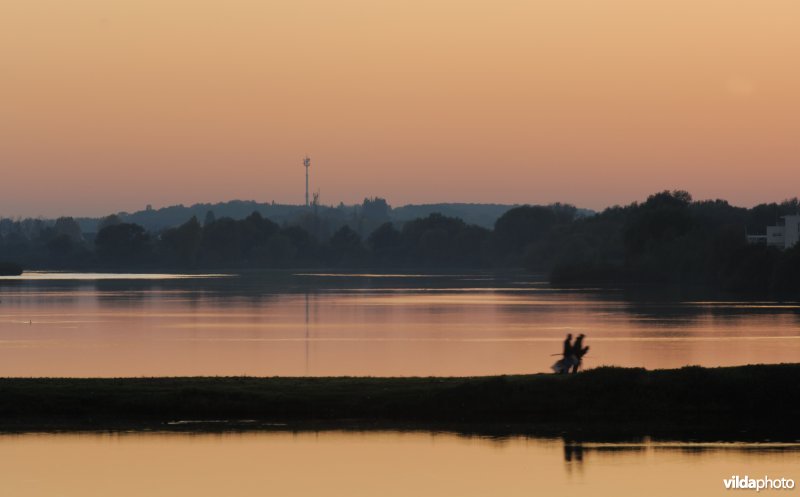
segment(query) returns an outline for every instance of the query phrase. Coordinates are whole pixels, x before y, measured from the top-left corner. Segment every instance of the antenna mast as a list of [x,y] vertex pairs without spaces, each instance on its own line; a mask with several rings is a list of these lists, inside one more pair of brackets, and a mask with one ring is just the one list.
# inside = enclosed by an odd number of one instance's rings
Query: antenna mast
[[303,164],[305,168],[305,206],[309,208],[309,182],[308,178],[309,172],[309,168],[311,164],[310,158],[306,155],[303,160]]

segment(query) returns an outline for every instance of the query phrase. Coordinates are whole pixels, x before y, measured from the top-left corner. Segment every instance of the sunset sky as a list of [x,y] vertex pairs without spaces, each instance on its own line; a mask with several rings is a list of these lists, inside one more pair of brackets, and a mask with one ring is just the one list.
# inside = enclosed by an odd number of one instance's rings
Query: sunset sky
[[392,205],[447,201],[521,203],[568,202],[595,209],[640,199],[657,190],[683,188],[698,198],[722,197],[742,206],[799,195],[797,176],[800,160],[800,4],[795,0],[337,0],[2,0],[0,14],[0,216],[100,215],[123,210],[234,199],[302,203],[304,191],[302,155],[312,156],[312,187],[326,204],[359,202],[366,196],[384,196]]

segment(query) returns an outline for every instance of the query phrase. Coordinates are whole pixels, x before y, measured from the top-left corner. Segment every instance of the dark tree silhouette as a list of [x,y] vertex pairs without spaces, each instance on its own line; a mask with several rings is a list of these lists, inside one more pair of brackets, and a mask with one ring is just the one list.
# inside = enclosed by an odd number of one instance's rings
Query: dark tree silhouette
[[[336,215],[328,219],[310,211],[293,223],[278,224],[254,211],[239,220],[208,214],[202,226],[195,216],[179,226],[147,233],[141,225],[123,222],[117,215],[102,219],[97,235],[81,233],[79,222],[67,217],[48,222],[40,219],[0,219],[0,260],[13,261],[30,268],[55,269],[63,268],[140,270],[201,268],[215,269],[336,267],[386,269],[525,269],[548,275],[554,284],[703,286],[711,289],[765,295],[800,295],[800,247],[783,250],[768,246],[748,244],[745,234],[764,233],[765,226],[780,222],[780,217],[797,213],[800,203],[795,199],[744,209],[720,200],[694,201],[685,191],[662,191],[648,197],[644,202],[609,208],[595,215],[582,216],[570,205],[524,206],[506,211],[490,230],[466,223],[461,219],[436,213],[401,223],[377,221],[387,213],[388,205],[382,198],[366,199],[358,210],[328,209]],[[237,210],[252,207],[254,203],[236,203]]]
[[177,266],[186,267],[193,267],[197,265],[203,232],[203,229],[194,215],[191,219],[179,227],[166,230],[161,236],[159,246],[159,253],[164,260]]
[[336,231],[329,241],[330,251],[328,259],[329,263],[337,266],[348,267],[362,265],[366,255],[366,250],[362,243],[360,236],[348,226],[344,226]]
[[397,265],[402,261],[403,243],[401,235],[391,222],[386,222],[371,233],[367,239],[367,244],[372,253],[376,263],[380,265]]
[[152,247],[150,237],[141,226],[130,223],[121,223],[106,226],[99,231],[95,239],[95,243],[98,257],[105,262],[131,264],[146,262],[150,260]]

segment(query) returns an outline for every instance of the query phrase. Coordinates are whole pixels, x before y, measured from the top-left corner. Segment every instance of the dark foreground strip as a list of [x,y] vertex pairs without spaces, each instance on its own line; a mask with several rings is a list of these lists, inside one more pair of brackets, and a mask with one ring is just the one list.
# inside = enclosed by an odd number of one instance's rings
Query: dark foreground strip
[[620,431],[643,435],[666,432],[689,435],[715,432],[735,436],[746,433],[761,433],[787,439],[800,439],[800,363],[719,368],[690,368],[651,371],[625,368],[599,368],[571,376],[537,375],[460,378],[283,378],[213,377],[81,379],[62,378],[0,379],[0,429],[98,429],[127,427],[149,427],[175,429],[221,425],[230,420],[238,427],[300,426],[307,423],[330,427],[358,424],[420,428],[436,426],[515,427],[567,430]]

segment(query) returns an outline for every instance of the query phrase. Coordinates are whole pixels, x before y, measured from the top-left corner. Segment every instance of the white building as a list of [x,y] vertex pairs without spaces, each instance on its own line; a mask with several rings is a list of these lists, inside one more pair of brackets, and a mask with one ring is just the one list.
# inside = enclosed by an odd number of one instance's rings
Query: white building
[[748,235],[747,238],[750,243],[761,243],[783,249],[787,249],[792,247],[800,241],[800,215],[790,215],[781,217],[782,222],[775,226],[768,226],[766,229],[766,235]]

